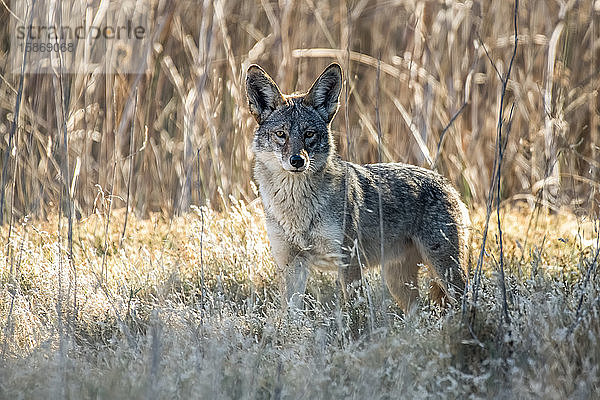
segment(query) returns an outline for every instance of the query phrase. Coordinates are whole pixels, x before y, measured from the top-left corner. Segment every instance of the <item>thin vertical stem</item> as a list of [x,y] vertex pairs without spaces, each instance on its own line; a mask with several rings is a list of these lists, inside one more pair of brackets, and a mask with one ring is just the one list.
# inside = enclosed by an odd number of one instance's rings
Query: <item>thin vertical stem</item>
[[[387,322],[386,314],[386,286],[384,270],[384,236],[383,215],[383,211],[381,181],[382,180],[380,167],[378,169],[378,199],[379,221],[380,247],[380,272],[382,291],[382,303],[384,320]],[[375,114],[377,134],[378,136],[378,162],[382,164],[382,136],[380,114],[379,110],[380,100],[380,76],[381,56],[379,56],[377,65],[376,76],[375,94],[376,99]]]
[[514,36],[515,42],[507,73],[502,77],[486,49],[486,54],[490,62],[500,77],[502,85],[499,108],[499,112],[497,128],[496,154],[494,160],[493,175],[488,196],[486,217],[481,248],[475,272],[473,288],[473,300],[476,305],[482,272],[483,257],[485,250],[487,235],[493,200],[494,190],[496,190],[496,203],[497,223],[499,231],[500,263],[499,261],[500,279],[500,286],[503,302],[502,309],[503,319],[510,324],[508,309],[503,257],[503,244],[500,214],[499,210],[500,206],[500,196],[501,168],[504,151],[502,148],[506,146],[514,109],[514,102],[511,108],[506,133],[506,138],[503,139],[502,133],[504,121],[503,117],[503,113],[505,97],[510,76],[516,55],[518,43],[518,0],[515,0],[513,17],[514,27]]
[[134,94],[135,98],[130,134],[130,143],[129,166],[129,170],[127,188],[126,202],[125,215],[123,229],[120,241],[121,248],[125,236],[128,219],[130,200],[131,185],[133,172],[133,162],[135,154],[133,150],[134,148],[135,137],[134,133],[135,129],[135,123],[137,107],[138,97],[138,92],[137,87]]
[[202,312],[204,312],[205,300],[205,291],[204,270],[203,251],[203,247],[204,225],[204,211],[202,207],[200,207],[201,217],[201,225],[200,248],[200,260],[201,278],[200,276],[201,282],[201,304]]

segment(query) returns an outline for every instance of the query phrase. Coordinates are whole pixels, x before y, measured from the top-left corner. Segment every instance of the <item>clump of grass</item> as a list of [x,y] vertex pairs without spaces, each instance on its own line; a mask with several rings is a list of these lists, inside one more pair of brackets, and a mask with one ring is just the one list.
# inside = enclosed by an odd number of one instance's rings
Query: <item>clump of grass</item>
[[[171,220],[153,214],[147,221],[130,216],[125,239],[119,244],[124,216],[120,210],[113,215],[108,234],[110,252],[97,252],[98,236],[104,237],[105,215],[96,214],[74,225],[73,269],[69,269],[62,236],[58,237],[58,219],[13,228],[7,260],[0,271],[0,349],[2,356],[0,375],[0,396],[96,398],[198,397],[207,398],[388,398],[392,397],[415,398],[559,398],[592,396],[600,384],[599,318],[600,314],[597,248],[593,224],[568,214],[540,215],[532,223],[525,243],[523,228],[531,218],[524,208],[504,210],[505,247],[510,325],[501,320],[501,302],[492,254],[496,254],[494,241],[490,239],[481,291],[474,315],[456,310],[443,313],[423,300],[420,312],[405,316],[394,306],[382,308],[378,274],[367,274],[375,320],[360,319],[359,337],[354,339],[349,328],[347,310],[340,306],[335,277],[316,274],[310,279],[305,313],[292,318],[281,313],[278,303],[277,285],[259,204],[233,200],[223,213],[207,207]],[[474,249],[478,244],[482,213],[474,213]],[[100,274],[103,256],[106,264],[106,277]]]

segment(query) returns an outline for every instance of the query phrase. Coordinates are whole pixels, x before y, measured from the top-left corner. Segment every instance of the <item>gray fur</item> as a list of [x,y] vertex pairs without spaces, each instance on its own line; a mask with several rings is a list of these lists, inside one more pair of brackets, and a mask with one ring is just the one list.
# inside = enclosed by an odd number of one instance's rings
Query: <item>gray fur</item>
[[[273,81],[260,67],[250,66],[246,82],[249,106],[259,124],[254,136],[255,174],[264,207],[267,229],[274,257],[281,277],[281,290],[287,305],[299,307],[304,293],[309,268],[341,270],[344,293],[348,296],[347,285],[361,278],[360,262],[366,267],[379,266],[381,260],[380,245],[379,189],[383,211],[384,273],[387,286],[399,305],[407,312],[417,297],[417,272],[421,262],[430,265],[439,285],[432,287],[431,294],[437,302],[453,301],[465,290],[469,217],[460,196],[447,180],[435,172],[415,166],[397,163],[359,165],[344,161],[337,155],[329,125],[337,110],[342,81],[341,68],[333,63],[320,76],[306,95],[282,95]],[[300,169],[289,164],[292,155],[300,156],[306,162]]]

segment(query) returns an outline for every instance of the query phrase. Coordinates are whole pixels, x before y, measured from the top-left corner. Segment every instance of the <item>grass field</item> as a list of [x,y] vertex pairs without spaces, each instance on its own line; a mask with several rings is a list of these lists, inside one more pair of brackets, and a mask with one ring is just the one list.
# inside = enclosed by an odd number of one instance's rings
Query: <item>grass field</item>
[[[145,56],[133,57],[127,43],[116,46],[124,57],[140,62],[135,73],[109,69],[114,59],[106,54],[84,71],[38,73],[35,61],[11,71],[12,17],[20,0],[0,1],[0,399],[58,398],[347,399],[496,398],[584,399],[600,397],[600,282],[599,265],[600,147],[600,0],[493,0],[264,0],[252,2],[237,0],[158,0],[34,2],[47,7],[35,23],[61,25],[60,11],[79,9],[89,25],[111,13],[112,22],[148,16]],[[306,90],[325,66],[337,61],[345,70],[340,109],[331,126],[340,157],[356,163],[400,161],[436,169],[455,186],[471,211],[473,230],[471,283],[463,306],[444,313],[421,297],[419,311],[406,316],[390,302],[377,271],[368,272],[360,301],[350,307],[343,304],[335,275],[311,275],[303,314],[291,316],[280,311],[275,274],[256,186],[252,182],[252,138],[256,124],[246,108],[244,81],[248,65],[260,63],[286,93]],[[86,61],[89,42],[77,46],[72,58]],[[501,235],[494,210],[500,209]],[[488,211],[493,211],[486,236]],[[419,286],[429,285],[424,273]]]
[[[340,308],[335,276],[312,274],[305,314],[290,319],[280,311],[260,204],[232,200],[226,211],[219,213],[207,208],[170,220],[154,214],[144,221],[130,216],[122,243],[124,213],[114,212],[106,232],[106,215],[97,213],[75,225],[72,266],[66,254],[66,237],[58,235],[60,221],[55,217],[42,224],[28,222],[11,230],[6,267],[1,269],[0,330],[1,351],[0,398],[371,398],[593,398],[600,389],[600,279],[598,275],[598,224],[566,213],[550,215],[517,207],[503,212],[504,251],[510,322],[502,319],[502,298],[498,288],[496,231],[490,229],[478,304],[470,304],[464,317],[459,309],[442,314],[423,298],[419,313],[404,315],[393,305],[383,303],[378,272],[368,274],[368,294],[356,308],[366,316],[359,321],[360,338],[352,338],[345,308]],[[484,213],[474,212],[474,257],[480,244]],[[7,239],[8,229],[2,229],[2,238]]]

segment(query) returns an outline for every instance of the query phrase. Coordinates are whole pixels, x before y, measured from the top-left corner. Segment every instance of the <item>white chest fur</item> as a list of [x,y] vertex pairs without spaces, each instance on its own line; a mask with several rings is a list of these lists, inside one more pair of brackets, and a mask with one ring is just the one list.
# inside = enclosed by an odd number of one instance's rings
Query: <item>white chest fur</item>
[[341,225],[335,222],[335,217],[327,209],[327,200],[325,192],[320,186],[325,182],[305,173],[296,174],[276,168],[269,168],[259,161],[255,171],[265,212],[267,216],[276,222],[283,232],[286,240],[302,249],[309,250],[318,253],[328,253],[332,251],[339,251],[335,248],[341,241]]
[[264,207],[266,213],[278,223],[285,233],[287,239],[293,242],[303,249],[310,246],[310,234],[316,222],[320,220],[322,206],[317,193],[310,180],[302,176],[296,176],[286,171],[273,174],[265,179],[259,179],[259,186]]

